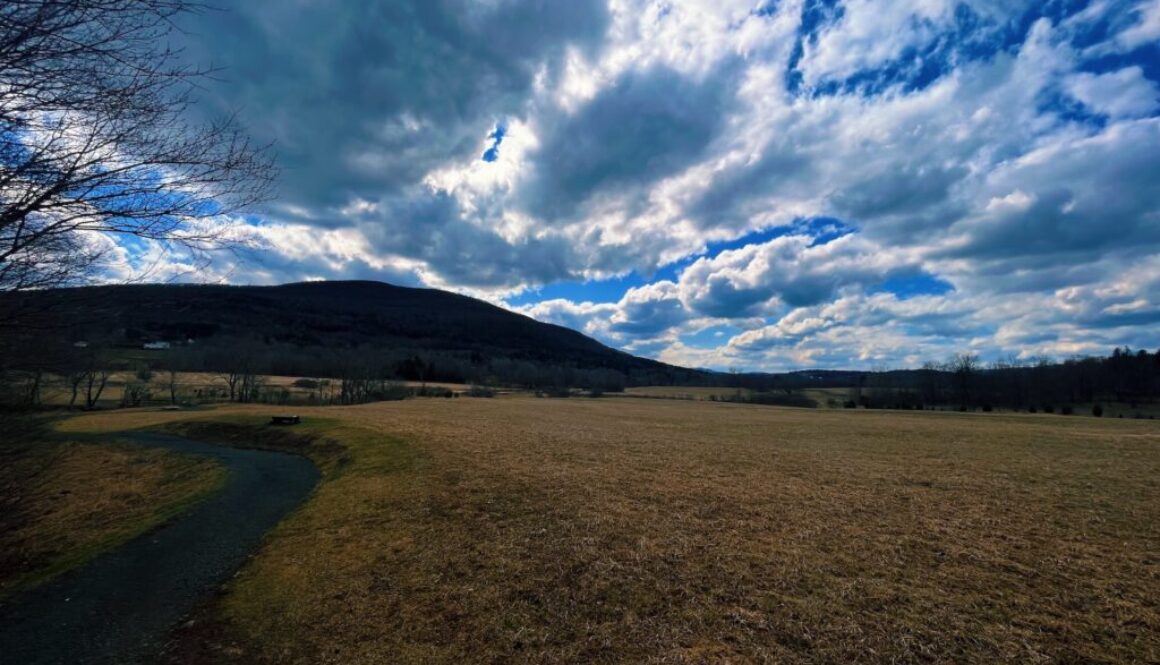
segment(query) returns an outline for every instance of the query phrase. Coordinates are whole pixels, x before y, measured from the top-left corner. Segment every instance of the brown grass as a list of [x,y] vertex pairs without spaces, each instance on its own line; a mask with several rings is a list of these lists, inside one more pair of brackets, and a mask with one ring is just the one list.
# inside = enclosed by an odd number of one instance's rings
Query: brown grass
[[[177,659],[293,663],[457,662],[1154,662],[1160,659],[1160,430],[1154,422],[1022,415],[812,411],[725,404],[644,400],[539,400],[523,397],[491,400],[423,400],[299,412],[320,421],[303,426],[347,444],[353,461],[340,472],[330,473],[312,501],[274,531],[262,551],[204,615],[215,627],[200,644],[177,652]],[[144,425],[183,415],[137,412],[75,419],[72,428]],[[268,409],[248,407],[212,411],[257,422]]]
[[[659,398],[685,400],[711,400],[715,399],[728,400],[741,395],[747,397],[752,394],[753,390],[724,387],[644,386],[626,388],[624,396],[636,397]],[[799,394],[815,401],[818,408],[840,408],[848,398],[850,388],[810,388],[794,390],[795,394]]]
[[76,566],[160,524],[191,504],[215,490],[225,480],[226,470],[211,460],[106,443],[59,442],[25,437],[7,439],[0,447],[0,597],[28,589]]
[[629,396],[689,400],[708,400],[712,397],[732,397],[740,393],[744,395],[752,394],[752,390],[723,387],[671,386],[642,386],[626,388],[624,395]]

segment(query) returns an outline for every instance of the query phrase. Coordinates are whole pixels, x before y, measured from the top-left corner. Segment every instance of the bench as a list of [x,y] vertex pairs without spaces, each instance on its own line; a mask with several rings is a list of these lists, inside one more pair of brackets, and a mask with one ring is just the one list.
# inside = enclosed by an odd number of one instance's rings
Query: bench
[[296,415],[276,415],[271,417],[271,425],[294,425],[300,423],[300,417]]

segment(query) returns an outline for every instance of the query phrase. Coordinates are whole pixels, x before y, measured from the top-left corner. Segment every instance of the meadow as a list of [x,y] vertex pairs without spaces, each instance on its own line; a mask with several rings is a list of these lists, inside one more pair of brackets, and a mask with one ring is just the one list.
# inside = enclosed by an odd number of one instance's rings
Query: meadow
[[[1053,416],[788,409],[708,402],[607,399],[552,400],[515,396],[495,399],[423,400],[299,410],[306,423],[293,431],[293,445],[319,462],[325,479],[310,501],[271,533],[258,555],[176,636],[169,662],[373,663],[378,662],[1148,662],[1160,659],[1160,430],[1154,422]],[[243,444],[279,445],[264,422],[272,407],[232,406],[192,413],[134,410],[90,414],[66,421],[62,429],[81,432],[152,426]]]

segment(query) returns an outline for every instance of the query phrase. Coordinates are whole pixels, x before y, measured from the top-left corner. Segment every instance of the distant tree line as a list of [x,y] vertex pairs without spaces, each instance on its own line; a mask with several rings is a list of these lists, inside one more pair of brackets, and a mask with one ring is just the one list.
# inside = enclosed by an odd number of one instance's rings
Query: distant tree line
[[[724,393],[717,399],[787,406],[809,406],[814,402],[802,393],[809,388],[844,388],[844,406],[861,408],[997,410],[1064,412],[1076,406],[1115,402],[1130,405],[1160,400],[1160,352],[1116,348],[1108,357],[1083,357],[1054,362],[1047,358],[1022,359],[1014,356],[986,364],[972,353],[959,353],[943,362],[928,362],[919,369],[866,371],[806,371],[781,374],[720,373],[669,367],[625,369],[502,355],[486,349],[446,349],[300,346],[266,339],[219,335],[140,356],[143,335],[127,327],[110,336],[34,329],[5,333],[0,358],[0,400],[9,405],[38,406],[50,377],[54,387],[65,390],[70,406],[92,408],[102,399],[114,371],[135,377],[125,381],[121,403],[127,406],[156,401],[179,402],[179,374],[199,373],[213,377],[212,384],[184,397],[201,401],[284,402],[292,397],[286,385],[268,385],[268,376],[315,377],[318,386],[304,389],[317,403],[354,403],[401,398],[409,394],[401,382],[468,384],[481,387],[508,387],[561,396],[577,389],[593,395],[621,392],[628,386],[652,385],[736,387],[734,397]],[[438,396],[445,394],[432,386],[423,395]]]
[[852,385],[848,401],[862,407],[908,409],[931,407],[950,407],[966,410],[1065,411],[1077,404],[1091,405],[1106,402],[1129,404],[1151,403],[1160,398],[1160,353],[1126,348],[1115,348],[1110,356],[1074,358],[1055,363],[1047,358],[1021,359],[1013,357],[984,364],[976,354],[961,353],[942,363],[928,362],[919,370],[884,371],[864,374]]
[[361,396],[377,394],[390,382],[452,383],[516,387],[532,390],[566,387],[622,393],[630,381],[665,380],[670,377],[626,373],[617,369],[554,364],[504,357],[491,357],[472,351],[429,351],[414,349],[330,349],[315,347],[301,348],[235,340],[231,343],[216,342],[212,348],[187,347],[184,351],[185,371],[214,372],[233,369],[263,375],[324,377],[336,379],[352,386],[350,402],[364,401]]
[[[58,389],[63,383],[72,393],[69,406],[91,408],[100,400],[114,372],[133,377],[123,381],[124,407],[162,400],[177,404],[179,375],[193,373],[206,375],[208,383],[185,398],[200,401],[225,401],[241,403],[284,402],[292,397],[286,386],[270,385],[268,376],[314,377],[294,392],[309,394],[315,403],[352,404],[403,398],[409,394],[402,382],[471,384],[473,397],[494,394],[488,387],[502,386],[562,395],[574,387],[595,394],[623,392],[631,377],[618,369],[542,363],[503,357],[489,358],[476,351],[426,351],[411,349],[333,349],[272,344],[253,339],[218,337],[210,344],[175,345],[170,349],[142,354],[140,345],[92,337],[78,343],[62,337],[54,339],[42,331],[31,331],[23,336],[5,335],[6,352],[0,359],[0,400],[6,404],[39,407],[50,376]],[[633,380],[660,383],[672,381],[671,376],[637,374]],[[421,396],[451,396],[448,390],[432,387],[421,391]],[[156,376],[161,376],[165,394],[155,396]]]

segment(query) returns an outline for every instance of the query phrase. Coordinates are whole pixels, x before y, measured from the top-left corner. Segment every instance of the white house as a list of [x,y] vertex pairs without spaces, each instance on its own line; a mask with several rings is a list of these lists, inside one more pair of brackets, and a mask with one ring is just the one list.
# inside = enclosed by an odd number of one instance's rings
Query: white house
[[170,348],[170,343],[166,341],[156,341],[154,342],[148,342],[143,345],[143,348],[147,350],[165,350]]

